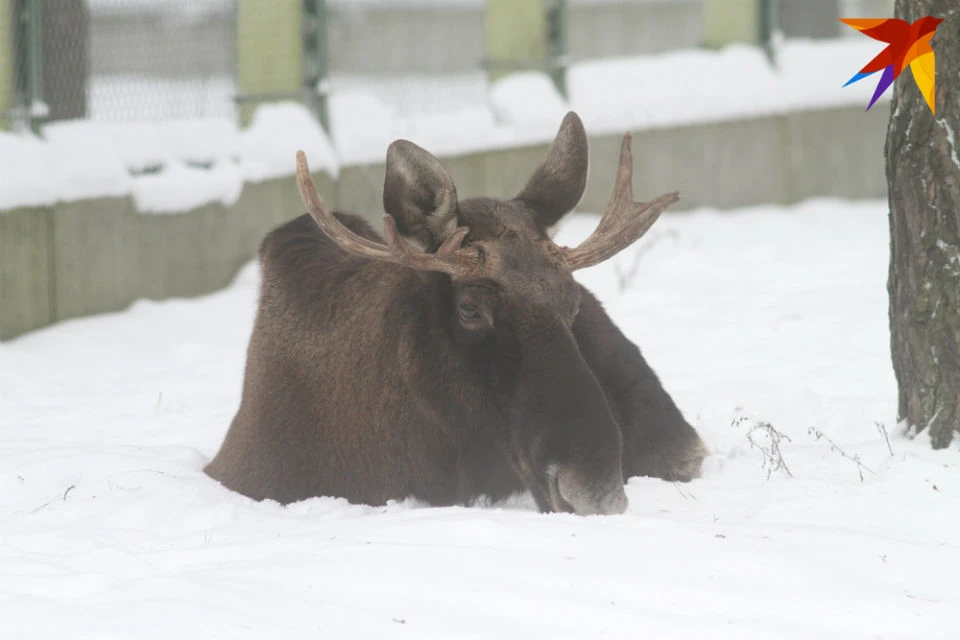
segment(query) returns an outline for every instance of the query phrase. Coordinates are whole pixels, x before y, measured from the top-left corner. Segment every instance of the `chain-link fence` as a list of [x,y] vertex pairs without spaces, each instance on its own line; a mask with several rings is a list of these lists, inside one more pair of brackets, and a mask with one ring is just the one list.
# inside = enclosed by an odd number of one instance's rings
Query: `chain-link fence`
[[87,118],[110,121],[146,120],[191,117],[234,117],[234,0],[213,0],[0,0],[0,23],[6,23],[0,34],[10,40],[12,74],[6,92],[0,92],[0,109],[9,121],[19,122]]
[[107,121],[130,121],[206,117],[247,120],[255,106],[264,102],[291,99],[306,102],[325,120],[327,96],[332,92],[363,92],[401,111],[441,110],[482,99],[484,85],[484,0],[0,0],[0,126],[79,118]]
[[[490,80],[515,70],[534,69],[550,74],[562,94],[567,65],[601,57],[637,55],[710,44],[716,31],[720,43],[743,37],[764,40],[780,30],[789,37],[839,36],[838,16],[890,9],[891,0],[647,0],[0,0],[0,128],[39,124],[51,120],[86,118],[102,121],[135,121],[182,118],[221,118],[245,124],[259,103],[293,99],[307,104],[327,127],[331,116],[331,95],[343,110],[352,111],[371,101],[399,117],[452,110],[485,102]],[[543,35],[516,38],[517,29]]]
[[[169,0],[86,0],[89,28],[89,47],[88,116],[100,120],[124,120],[193,117],[233,117],[234,71],[234,2],[230,0],[192,0],[188,3]],[[56,48],[58,43],[50,42],[46,48]]]

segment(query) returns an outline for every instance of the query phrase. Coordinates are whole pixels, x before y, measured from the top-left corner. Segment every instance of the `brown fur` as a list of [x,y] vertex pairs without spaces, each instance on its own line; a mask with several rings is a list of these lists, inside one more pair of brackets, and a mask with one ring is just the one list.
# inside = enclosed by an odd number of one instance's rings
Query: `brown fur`
[[[409,142],[394,143],[388,156],[384,203],[411,245],[434,250],[457,225],[471,228],[464,243],[486,247],[498,268],[484,280],[466,281],[348,255],[325,236],[307,214],[269,233],[259,249],[263,278],[258,314],[249,346],[242,402],[219,453],[205,471],[230,488],[254,498],[289,502],[320,495],[340,496],[359,503],[376,504],[412,496],[436,505],[469,504],[484,495],[496,500],[528,488],[541,509],[613,514],[627,507],[622,478],[640,474],[685,481],[697,476],[706,449],[692,427],[686,422],[637,349],[612,323],[595,298],[573,279],[545,232],[581,198],[587,166],[586,138],[578,118],[569,115],[547,159],[518,198],[507,201],[478,198],[457,202],[454,184],[433,157]],[[356,234],[380,241],[379,237],[360,217],[337,215]]]

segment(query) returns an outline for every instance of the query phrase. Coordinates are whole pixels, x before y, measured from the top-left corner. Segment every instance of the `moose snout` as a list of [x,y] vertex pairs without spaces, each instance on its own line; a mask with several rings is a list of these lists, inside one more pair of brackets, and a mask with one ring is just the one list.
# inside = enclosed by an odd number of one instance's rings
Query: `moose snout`
[[624,513],[628,507],[629,501],[624,490],[622,476],[619,472],[600,482],[587,482],[577,470],[560,468],[557,473],[557,490],[561,497],[573,510],[578,515],[614,515]]

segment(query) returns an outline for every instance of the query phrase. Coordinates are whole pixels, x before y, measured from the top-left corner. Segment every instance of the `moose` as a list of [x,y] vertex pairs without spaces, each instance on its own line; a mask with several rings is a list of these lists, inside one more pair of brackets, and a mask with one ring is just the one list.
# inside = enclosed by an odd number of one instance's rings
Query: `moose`
[[616,327],[595,297],[572,277],[574,271],[602,263],[640,238],[679,196],[675,191],[645,203],[633,202],[631,135],[624,135],[613,195],[595,231],[575,249],[556,245],[547,232],[582,199],[588,172],[587,136],[579,116],[568,112],[545,159],[516,197],[505,201],[482,197],[459,200],[453,180],[433,155],[411,142],[399,139],[389,146],[385,164],[383,238],[360,217],[329,210],[315,190],[304,153],[297,153],[297,182],[307,213],[269,232],[259,249],[262,280],[258,311],[249,344],[241,402],[221,448],[204,472],[228,488],[258,500],[271,499],[285,504],[316,496],[340,496],[351,502],[376,505],[411,497],[433,505],[471,505],[529,490],[541,512],[620,514],[628,507],[623,478],[644,475],[682,482],[696,478],[707,449],[634,345]]

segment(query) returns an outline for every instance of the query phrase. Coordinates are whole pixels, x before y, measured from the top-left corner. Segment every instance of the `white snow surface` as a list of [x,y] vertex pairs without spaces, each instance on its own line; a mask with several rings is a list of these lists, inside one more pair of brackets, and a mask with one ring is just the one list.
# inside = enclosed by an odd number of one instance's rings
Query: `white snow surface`
[[[960,593],[960,449],[933,451],[923,434],[911,440],[895,424],[897,392],[889,358],[886,289],[888,242],[885,203],[818,200],[789,208],[763,207],[723,213],[705,210],[665,216],[642,241],[615,260],[578,274],[629,337],[638,343],[672,396],[712,450],[700,479],[681,485],[643,477],[628,480],[629,511],[619,516],[538,515],[528,495],[481,507],[433,508],[410,500],[374,508],[323,496],[286,507],[233,494],[200,472],[218,448],[239,401],[245,350],[256,306],[258,270],[250,264],[228,290],[199,299],[137,303],[125,312],[70,321],[0,345],[0,636],[7,638],[608,638],[727,638],[906,639],[955,638]],[[765,470],[759,449],[750,447],[745,434],[759,420],[788,436],[781,453],[793,477]],[[557,242],[572,244],[589,234],[598,218],[582,214],[562,223]],[[837,448],[808,434],[812,426],[830,438]],[[891,453],[875,422],[889,431]]]
[[[550,141],[567,109],[577,110],[591,135],[752,117],[805,109],[867,104],[875,86],[868,81],[843,88],[843,83],[878,52],[882,44],[863,38],[826,41],[788,41],[779,48],[777,68],[771,67],[760,48],[736,44],[721,51],[689,50],[653,55],[575,63],[568,73],[569,102],[561,97],[544,73],[517,73],[489,85],[481,72],[457,77],[331,78],[331,130],[329,138],[304,107],[288,103],[261,105],[248,129],[240,131],[231,120],[217,117],[119,124],[87,121],[56,123],[43,128],[43,137],[0,135],[0,210],[94,197],[132,195],[140,211],[180,213],[212,201],[232,205],[245,183],[294,174],[294,150],[304,147],[313,169],[336,175],[340,166],[382,162],[390,142],[405,137],[442,156]],[[143,86],[150,78],[100,79],[92,84],[117,81],[107,87],[116,94],[124,81]],[[219,6],[221,0],[204,0],[197,11]],[[220,82],[211,91],[230,94],[230,88]]]

